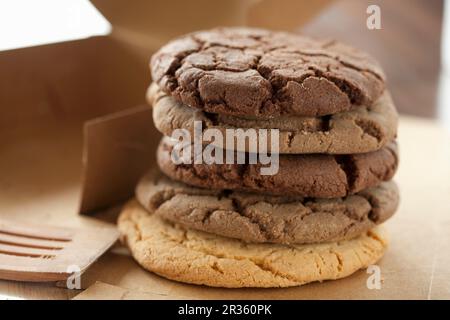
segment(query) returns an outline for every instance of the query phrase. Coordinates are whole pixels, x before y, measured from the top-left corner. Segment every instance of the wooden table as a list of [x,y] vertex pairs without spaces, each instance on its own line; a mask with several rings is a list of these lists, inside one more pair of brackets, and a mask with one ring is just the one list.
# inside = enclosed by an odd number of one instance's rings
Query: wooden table
[[[141,269],[129,256],[110,252],[93,265],[82,278],[83,287],[88,287],[99,281],[127,289],[132,293],[146,292],[146,297],[181,297],[202,298],[206,293],[209,298],[368,298],[450,298],[450,206],[450,133],[433,121],[403,116],[400,123],[399,138],[401,163],[396,179],[400,185],[402,200],[399,212],[386,224],[391,234],[391,246],[380,264],[384,280],[383,289],[379,291],[370,291],[365,288],[366,273],[362,270],[348,279],[290,289],[258,290],[222,290],[179,284],[163,279]],[[8,137],[10,142],[0,157],[1,178],[0,185],[2,191],[0,198],[2,217],[35,221],[45,221],[49,224],[79,226],[87,219],[76,214],[78,208],[81,141],[79,123],[72,126],[48,123],[33,132],[26,132],[26,136],[33,137],[29,142],[23,136],[24,132],[17,132]],[[53,284],[35,284],[0,281],[0,298],[69,299],[77,295],[81,291],[58,288]],[[34,157],[34,166],[30,168],[25,160]],[[57,140],[51,133],[58,129],[61,133]],[[48,150],[37,156],[36,148]],[[14,143],[13,135],[22,140],[20,144]],[[54,159],[60,159],[56,167]]]

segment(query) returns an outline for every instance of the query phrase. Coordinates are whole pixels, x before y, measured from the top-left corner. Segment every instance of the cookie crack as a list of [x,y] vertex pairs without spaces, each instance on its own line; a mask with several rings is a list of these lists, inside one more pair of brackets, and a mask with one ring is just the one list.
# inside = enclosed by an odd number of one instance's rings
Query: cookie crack
[[223,275],[224,274],[225,274],[224,270],[222,269],[220,265],[217,261],[212,261],[214,262],[210,265],[213,270]]
[[[350,82],[339,79],[319,69],[313,65],[309,65],[307,69],[313,73],[306,73],[299,78],[301,79],[283,79],[283,82],[279,84],[275,83],[272,79],[272,75],[275,70],[270,70],[266,72],[262,71],[260,65],[261,57],[252,69],[258,72],[260,76],[270,83],[272,90],[272,95],[262,103],[261,108],[265,106],[268,101],[274,102],[282,100],[281,93],[286,87],[289,82],[294,82],[302,86],[306,80],[313,77],[326,79],[336,85],[342,93],[346,95],[352,105],[361,105],[366,102],[363,93],[353,87]],[[341,61],[332,56],[324,54],[318,54],[315,56],[323,56],[334,60],[335,62],[342,63]],[[298,51],[293,53],[295,53],[306,56],[308,55]],[[327,72],[331,72],[329,65],[327,68]],[[350,68],[351,65],[346,66]]]
[[379,203],[378,198],[377,200],[375,196],[365,193],[358,194],[366,199],[370,205],[370,210],[367,216],[369,220],[373,222],[373,223],[377,223],[380,219],[380,217],[378,211],[381,209]]
[[[364,74],[364,73],[368,73],[375,77],[380,81],[384,81],[383,77],[381,75],[374,71],[370,69],[366,68],[362,68],[344,60],[338,55],[329,54],[325,52],[306,52],[302,50],[289,50],[290,53],[295,53],[303,56],[310,57],[322,57],[331,59],[342,66]],[[322,50],[330,47],[336,43],[336,41],[332,41],[334,42],[330,45],[324,46],[321,47]]]
[[[366,99],[363,94],[360,90],[356,90],[349,81],[343,80],[329,74],[331,71],[327,67],[327,72],[323,72],[323,71],[311,65],[308,69],[313,71],[315,75],[311,75],[308,77],[314,77],[326,79],[334,84],[338,87],[340,91],[346,95],[352,105],[360,105],[364,104]],[[302,84],[307,79],[303,79],[303,81],[299,84]]]
[[368,135],[376,139],[377,143],[381,143],[383,139],[383,134],[382,132],[373,121],[366,119],[360,118],[362,119],[355,119],[354,123],[362,130],[362,139],[364,135]]
[[295,133],[293,132],[288,132],[287,135],[287,141],[286,141],[288,149],[289,148],[291,148],[293,141],[295,137]]
[[[348,234],[351,229],[356,225],[355,221],[353,222],[352,222],[345,227],[342,232],[343,232],[345,238]],[[346,216],[350,217],[349,215]],[[368,217],[363,217],[366,218]]]
[[203,253],[214,257],[217,259],[228,259],[242,261],[248,261],[258,268],[262,271],[270,274],[276,277],[278,277],[288,281],[297,283],[298,281],[294,276],[281,272],[278,270],[265,261],[272,255],[275,250],[273,250],[269,253],[263,257],[259,259],[255,259],[251,257],[231,256],[224,255],[220,255],[216,253],[213,253],[208,250],[201,250],[204,248],[196,248],[196,250]]
[[239,214],[242,218],[246,219],[250,224],[257,227],[260,235],[265,241],[268,241],[273,240],[273,235],[271,235],[269,231],[260,220],[253,216],[247,214],[247,210],[246,206],[243,206],[239,200],[235,198],[231,198],[234,211]]
[[343,258],[340,254],[331,248],[330,248],[329,252],[336,257],[338,264],[337,269],[339,273],[342,272],[344,267]]
[[288,274],[283,273],[275,269],[269,265],[267,265],[263,262],[255,261],[252,259],[248,260],[251,262],[261,270],[269,273],[276,277],[278,277],[287,280],[291,282],[298,283],[298,281],[295,277]]
[[353,190],[354,190],[355,186],[358,176],[358,169],[355,163],[353,156],[349,155],[336,155],[338,156],[334,156],[336,162],[344,173],[346,177],[347,182],[346,184],[346,188],[347,194]]

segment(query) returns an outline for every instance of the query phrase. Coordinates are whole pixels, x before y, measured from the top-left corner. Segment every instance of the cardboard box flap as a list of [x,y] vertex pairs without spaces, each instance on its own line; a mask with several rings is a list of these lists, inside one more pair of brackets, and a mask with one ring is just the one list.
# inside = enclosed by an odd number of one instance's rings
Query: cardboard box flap
[[84,124],[83,175],[80,214],[87,214],[117,205],[133,196],[136,183],[141,176],[155,164],[155,151],[159,136],[152,124],[152,116],[151,107],[142,106],[123,111],[110,115],[91,120]]
[[166,41],[172,37],[192,31],[219,26],[246,25],[270,28],[291,30],[299,27],[308,21],[334,0],[319,0],[315,1],[301,0],[233,0],[221,1],[199,0],[186,1],[168,0],[156,0],[152,1],[138,0],[127,2],[120,0],[90,0],[113,26],[113,33],[120,29],[159,38],[162,41]]
[[314,18],[331,4],[335,1],[333,0],[316,0],[312,1],[308,0],[260,0],[251,5],[248,12],[247,23],[248,26],[262,27],[275,30],[294,30],[298,29]]

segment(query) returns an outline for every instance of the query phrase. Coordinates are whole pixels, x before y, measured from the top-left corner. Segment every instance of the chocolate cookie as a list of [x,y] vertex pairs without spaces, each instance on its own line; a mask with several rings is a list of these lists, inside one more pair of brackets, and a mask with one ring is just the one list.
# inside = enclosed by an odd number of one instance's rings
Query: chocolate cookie
[[318,116],[328,115],[352,109],[360,105],[370,105],[378,99],[385,87],[385,76],[378,63],[365,53],[335,41],[322,41],[288,33],[246,28],[219,28],[208,31],[192,33],[172,41],[158,51],[151,59],[151,70],[154,81],[167,93],[186,105],[209,112],[232,115],[272,116],[285,115]]
[[387,246],[387,241],[384,232],[378,228],[366,232],[356,238],[345,241],[321,244],[303,245],[248,244],[241,241],[222,237],[193,230],[187,230],[180,226],[164,221],[154,214],[147,212],[135,201],[131,201],[124,208],[119,218],[118,227],[122,235],[121,239],[130,249],[133,256],[143,268],[169,279],[188,283],[218,287],[238,288],[247,287],[286,287],[297,286],[316,281],[332,280],[346,277],[357,271],[377,262],[383,255]]
[[298,197],[279,197],[233,191],[223,191],[191,187],[171,180],[157,172],[153,172],[143,178],[138,185],[136,191],[136,196],[139,202],[148,210],[165,219],[189,228],[250,242],[259,243],[273,243],[292,244],[317,243],[350,239],[367,231],[391,217],[398,206],[399,198],[398,190],[394,182],[383,183],[378,187],[365,190],[357,194],[345,198],[327,199],[304,198]]
[[[398,115],[389,93],[385,92],[375,103],[369,106],[363,106],[354,110],[323,117],[312,117],[282,116],[269,119],[216,115],[189,108],[163,92],[157,85],[153,84],[147,92],[148,101],[153,107],[153,118],[156,128],[166,136],[171,136],[174,129],[185,129],[190,131],[193,137],[194,122],[198,121],[202,123],[202,129],[219,129],[225,138],[225,130],[240,128],[245,130],[250,128],[259,129],[279,129],[279,153],[313,153],[346,154],[363,153],[378,150],[394,139],[397,133]],[[225,147],[225,142],[214,141],[215,144],[221,147]],[[246,151],[238,148],[237,151]]]
[[225,189],[269,194],[274,195],[285,195],[307,197],[332,198],[343,197],[377,185],[392,178],[396,171],[398,163],[398,152],[396,143],[391,143],[379,150],[374,152],[363,154],[334,156],[317,154],[305,155],[280,155],[278,161],[278,173],[274,175],[261,175],[261,164],[249,164],[248,155],[246,155],[246,164],[194,164],[193,149],[191,155],[190,164],[176,164],[172,161],[171,156],[173,149],[173,140],[165,136],[161,141],[157,153],[157,161],[161,171],[171,178],[193,186],[220,190]]

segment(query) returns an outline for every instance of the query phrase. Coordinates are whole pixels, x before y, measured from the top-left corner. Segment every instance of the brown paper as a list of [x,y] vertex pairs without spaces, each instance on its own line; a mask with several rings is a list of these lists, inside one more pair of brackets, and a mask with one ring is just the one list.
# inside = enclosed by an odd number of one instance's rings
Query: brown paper
[[[146,292],[134,291],[119,287],[108,284],[99,281],[94,284],[81,293],[74,297],[73,300],[159,300],[176,299],[173,297],[167,296],[169,295],[150,292]],[[187,297],[183,297],[179,296],[181,297],[176,297],[177,300],[183,300],[190,299]]]

